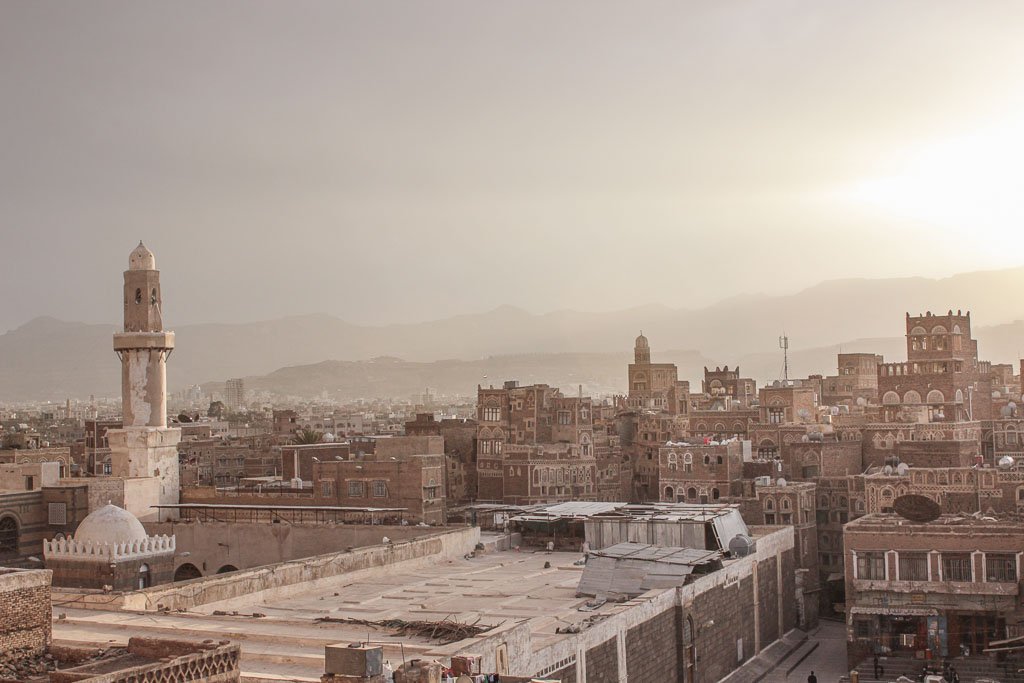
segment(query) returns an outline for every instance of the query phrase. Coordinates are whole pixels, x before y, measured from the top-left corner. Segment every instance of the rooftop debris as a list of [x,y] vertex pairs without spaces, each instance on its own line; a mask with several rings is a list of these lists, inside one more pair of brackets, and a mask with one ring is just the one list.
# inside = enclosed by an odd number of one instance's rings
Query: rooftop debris
[[325,617],[317,617],[315,621],[319,623],[339,623],[371,627],[375,629],[383,629],[391,631],[393,635],[406,636],[410,635],[421,637],[444,644],[448,644],[476,636],[496,628],[497,625],[479,625],[479,620],[470,624],[460,622],[446,618],[440,621],[407,621],[400,619],[387,619],[379,621],[375,621],[353,618]]

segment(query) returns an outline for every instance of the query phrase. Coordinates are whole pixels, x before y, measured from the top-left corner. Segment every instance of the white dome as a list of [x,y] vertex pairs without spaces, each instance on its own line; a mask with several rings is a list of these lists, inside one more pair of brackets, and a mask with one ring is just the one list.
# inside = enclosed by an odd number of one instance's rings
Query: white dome
[[153,253],[140,241],[139,245],[131,253],[129,257],[129,270],[156,270],[155,257]]
[[97,544],[109,543],[114,544],[145,540],[148,536],[141,522],[131,513],[111,503],[90,513],[80,524],[74,535],[75,541]]

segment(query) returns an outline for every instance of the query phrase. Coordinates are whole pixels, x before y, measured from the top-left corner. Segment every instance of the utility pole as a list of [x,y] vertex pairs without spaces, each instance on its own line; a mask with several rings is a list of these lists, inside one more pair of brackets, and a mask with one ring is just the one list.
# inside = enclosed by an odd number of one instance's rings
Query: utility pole
[[785,333],[779,337],[779,347],[784,350],[784,366],[783,370],[784,378],[783,376],[784,381],[788,382],[788,356],[789,340]]

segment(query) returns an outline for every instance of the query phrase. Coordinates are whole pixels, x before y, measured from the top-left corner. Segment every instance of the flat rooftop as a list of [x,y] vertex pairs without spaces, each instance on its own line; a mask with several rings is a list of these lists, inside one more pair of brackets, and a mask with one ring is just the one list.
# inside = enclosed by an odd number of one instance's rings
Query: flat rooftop
[[848,532],[860,532],[900,534],[909,532],[931,534],[952,534],[965,533],[980,534],[991,533],[1003,535],[1015,533],[1024,534],[1024,518],[1013,515],[942,515],[930,522],[916,522],[903,517],[895,513],[872,513],[847,523],[843,529]]
[[385,658],[396,663],[419,655],[444,649],[444,642],[416,635],[397,635],[389,629],[356,623],[338,623],[344,619],[378,622],[391,620],[439,622],[445,620],[495,627],[530,620],[534,649],[566,637],[555,630],[594,615],[627,609],[631,603],[607,604],[590,613],[577,610],[590,599],[575,597],[582,570],[579,553],[500,551],[468,559],[441,560],[435,565],[414,570],[383,570],[356,582],[344,575],[286,597],[264,600],[247,597],[207,605],[182,613],[138,613],[62,609],[55,596],[54,614],[66,613],[66,618],[54,620],[54,640],[101,645],[124,644],[131,635],[196,639],[230,639],[242,645],[242,673],[318,679],[323,672],[324,645],[368,640],[384,645]]

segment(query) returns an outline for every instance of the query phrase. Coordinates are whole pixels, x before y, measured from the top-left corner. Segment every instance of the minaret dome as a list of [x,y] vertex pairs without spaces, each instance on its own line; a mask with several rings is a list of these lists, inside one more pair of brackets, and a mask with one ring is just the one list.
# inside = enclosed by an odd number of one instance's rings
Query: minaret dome
[[129,257],[129,270],[156,270],[155,255],[140,241],[139,245],[132,251]]

